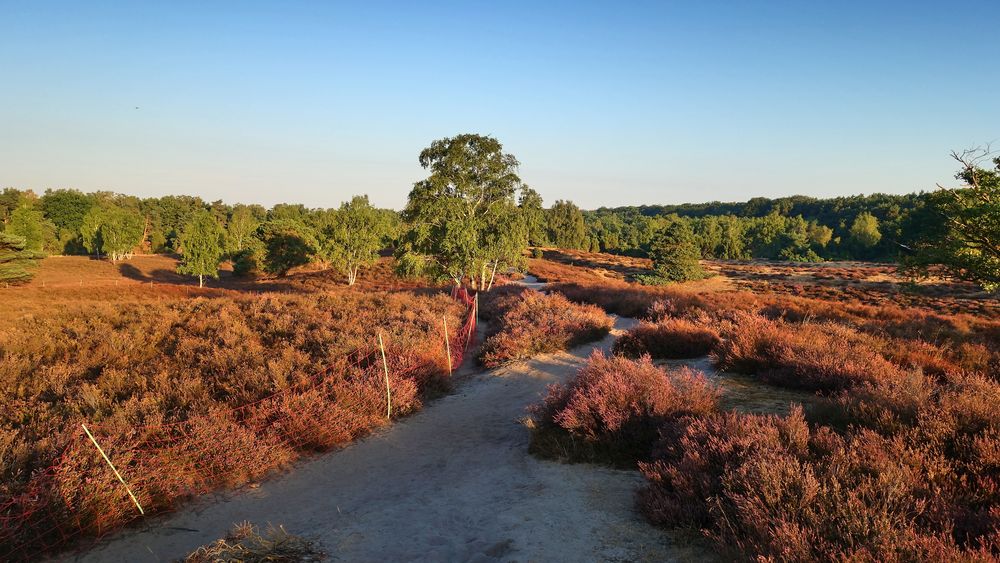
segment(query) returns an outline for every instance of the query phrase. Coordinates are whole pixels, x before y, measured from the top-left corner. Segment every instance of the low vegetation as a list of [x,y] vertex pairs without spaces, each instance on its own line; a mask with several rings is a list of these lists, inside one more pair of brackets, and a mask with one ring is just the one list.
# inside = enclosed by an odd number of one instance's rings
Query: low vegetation
[[[38,295],[74,294],[77,299],[11,308],[22,312],[0,321],[0,438],[3,512],[9,519],[0,528],[0,553],[15,547],[26,555],[58,543],[60,535],[92,535],[135,519],[136,508],[81,433],[80,423],[86,423],[123,472],[147,513],[169,508],[190,495],[247,483],[308,453],[342,445],[388,422],[386,389],[379,357],[377,333],[383,333],[390,370],[391,416],[399,416],[420,408],[422,396],[449,384],[441,327],[443,314],[451,326],[461,327],[464,308],[442,292],[357,293],[353,291],[259,294],[191,288],[195,295],[177,294],[171,285],[133,285],[92,292],[73,288],[44,290]],[[122,302],[108,298],[120,294]]]
[[533,409],[529,425],[532,429],[531,451],[540,456],[569,461],[583,461],[634,467],[636,460],[647,458],[658,436],[659,429],[667,420],[687,415],[701,415],[714,412],[717,407],[717,393],[701,373],[684,368],[668,372],[653,365],[648,356],[635,360],[615,356],[607,357],[598,351],[593,353],[588,362],[568,384],[552,386],[543,403]]
[[630,329],[614,343],[613,352],[634,358],[648,355],[654,358],[671,359],[693,358],[708,355],[720,342],[719,334],[714,330],[692,320],[680,318],[667,318],[656,322],[645,321]]
[[493,367],[542,353],[564,350],[579,344],[600,339],[610,331],[613,325],[613,320],[597,307],[572,303],[560,294],[545,294],[512,285],[493,290],[483,301],[482,310],[484,318],[491,320],[495,326],[494,332],[482,345],[479,358],[484,366]]
[[211,544],[199,548],[183,559],[183,563],[314,563],[326,560],[326,555],[314,541],[288,533],[283,527],[269,526],[262,534],[258,527],[248,522],[244,522],[234,526],[232,530],[227,536]]

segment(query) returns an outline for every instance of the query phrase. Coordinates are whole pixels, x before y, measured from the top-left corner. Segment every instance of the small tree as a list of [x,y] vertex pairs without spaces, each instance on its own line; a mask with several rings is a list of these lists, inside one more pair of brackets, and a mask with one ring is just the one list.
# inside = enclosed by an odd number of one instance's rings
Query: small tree
[[253,243],[254,236],[260,223],[254,216],[250,208],[244,205],[240,205],[235,208],[229,218],[225,233],[226,246],[225,251],[232,256],[250,248]]
[[587,229],[582,211],[571,201],[557,200],[548,211],[548,223],[549,239],[556,247],[564,249],[577,249],[584,250],[588,249]]
[[292,268],[310,263],[317,250],[317,244],[313,234],[309,228],[298,221],[286,219],[279,219],[263,223],[258,229],[258,236],[264,245],[263,269],[267,272],[283,278]]
[[868,212],[861,212],[854,220],[849,230],[850,238],[864,248],[870,248],[878,244],[882,237],[879,227],[879,223],[877,218]]
[[106,255],[114,262],[132,257],[134,250],[142,241],[145,231],[145,220],[139,213],[112,205],[93,207],[83,218],[81,226],[81,234],[85,248],[99,257],[102,254]]
[[24,238],[27,250],[41,252],[47,243],[55,240],[55,228],[50,222],[46,220],[41,210],[27,205],[23,205],[12,212],[6,229],[6,233]]
[[35,268],[42,255],[41,253],[28,249],[24,238],[0,231],[0,281],[4,284],[18,284],[25,283],[33,277]]
[[214,216],[208,210],[200,209],[194,213],[183,229],[180,239],[181,261],[177,269],[178,273],[199,277],[199,288],[204,286],[203,277],[207,276],[218,279],[218,266],[222,259],[224,251],[224,231]]
[[653,264],[656,278],[665,282],[676,282],[705,278],[705,273],[699,263],[699,248],[691,226],[684,220],[674,217],[655,237],[651,244],[650,254]]
[[368,196],[355,196],[351,201],[342,203],[331,224],[325,227],[322,232],[321,248],[325,257],[348,276],[348,285],[354,286],[360,267],[376,263],[385,237],[390,227],[386,215],[370,205]]

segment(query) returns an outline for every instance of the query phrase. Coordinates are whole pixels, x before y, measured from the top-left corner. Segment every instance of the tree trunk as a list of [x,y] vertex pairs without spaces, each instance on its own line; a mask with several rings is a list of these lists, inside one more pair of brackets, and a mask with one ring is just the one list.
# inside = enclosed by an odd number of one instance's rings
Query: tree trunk
[[488,286],[487,285],[486,291],[490,291],[494,282],[495,278],[495,274],[498,266],[498,260],[494,262]]
[[203,275],[199,275],[199,286],[200,288],[203,287]]

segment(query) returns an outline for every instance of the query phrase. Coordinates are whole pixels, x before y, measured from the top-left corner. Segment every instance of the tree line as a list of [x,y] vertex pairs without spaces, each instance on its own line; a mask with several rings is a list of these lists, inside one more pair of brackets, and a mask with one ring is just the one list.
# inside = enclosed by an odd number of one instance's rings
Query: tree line
[[68,189],[48,190],[42,195],[9,188],[0,193],[0,276],[17,277],[17,261],[27,262],[44,254],[90,254],[116,261],[130,258],[134,252],[180,254],[179,272],[200,278],[217,276],[220,261],[231,260],[237,276],[261,272],[282,276],[295,267],[318,261],[341,269],[353,285],[363,267],[376,261],[381,250],[393,249],[399,273],[465,282],[477,288],[490,288],[497,272],[523,266],[527,247],[554,247],[652,257],[658,264],[656,278],[669,281],[700,276],[691,259],[822,261],[827,260],[897,260],[917,275],[941,265],[953,276],[996,286],[998,274],[998,179],[1000,161],[986,150],[952,155],[960,162],[960,188],[902,195],[879,194],[821,199],[801,196],[773,199],[755,198],[746,202],[622,207],[584,211],[570,201],[558,200],[545,209],[542,196],[518,177],[518,161],[495,138],[468,133],[435,141],[417,157],[429,176],[415,183],[402,212],[372,207],[366,196],[357,196],[335,209],[310,209],[298,204],[280,204],[268,209],[258,205],[231,205],[190,196],[143,198],[107,192],[84,193]]

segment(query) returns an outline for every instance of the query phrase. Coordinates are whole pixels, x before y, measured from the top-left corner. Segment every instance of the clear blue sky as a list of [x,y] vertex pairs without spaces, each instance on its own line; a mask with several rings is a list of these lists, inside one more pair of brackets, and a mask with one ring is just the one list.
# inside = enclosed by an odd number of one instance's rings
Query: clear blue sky
[[802,194],[818,196],[879,192],[900,193],[930,189],[954,173],[948,151],[1000,140],[999,2],[750,2],[249,2],[0,1],[0,187],[105,189],[144,196],[183,193],[232,202],[299,202],[316,207],[331,207],[355,193],[368,193],[376,204],[400,208],[413,182],[423,177],[416,154],[433,139],[468,131],[494,135],[522,161],[521,176],[550,202],[567,197],[584,206],[693,202]]

